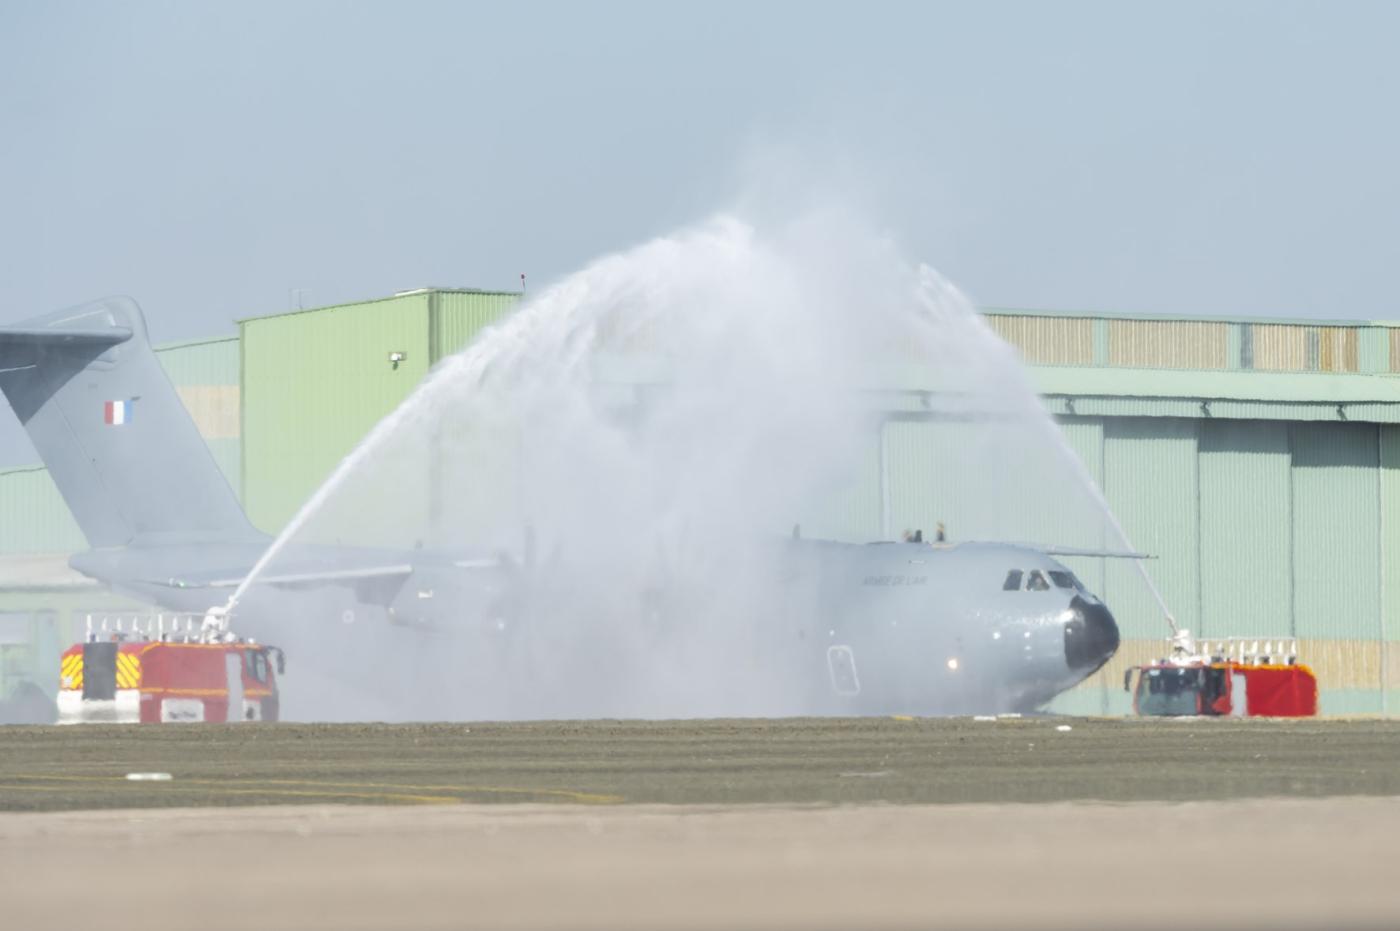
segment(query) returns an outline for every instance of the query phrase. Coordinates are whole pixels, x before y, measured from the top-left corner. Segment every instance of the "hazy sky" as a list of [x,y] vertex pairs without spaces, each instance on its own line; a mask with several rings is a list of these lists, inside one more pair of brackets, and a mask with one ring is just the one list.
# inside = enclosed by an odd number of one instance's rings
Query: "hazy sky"
[[142,303],[157,341],[231,332],[233,319],[282,311],[301,298],[309,307],[427,285],[515,288],[522,270],[535,287],[603,254],[712,213],[744,194],[839,195],[859,203],[915,257],[933,263],[984,305],[1187,313],[1367,318],[1400,318],[1394,281],[1400,266],[1400,4],[1392,3],[720,3],[77,3],[0,1],[0,322],[117,292]]

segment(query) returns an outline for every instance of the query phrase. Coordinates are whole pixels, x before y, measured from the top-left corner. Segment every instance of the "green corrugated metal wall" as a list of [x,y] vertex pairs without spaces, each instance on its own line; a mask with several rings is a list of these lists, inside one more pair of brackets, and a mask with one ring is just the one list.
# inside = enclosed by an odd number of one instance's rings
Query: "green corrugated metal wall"
[[432,361],[437,361],[460,350],[473,340],[480,331],[508,314],[522,296],[518,293],[506,292],[464,292],[442,291],[432,295],[433,332]]
[[68,553],[86,548],[86,542],[46,469],[38,466],[0,471],[0,507],[4,515],[0,523],[0,554]]
[[[1400,427],[1381,426],[1379,441],[1380,472],[1379,481],[1381,537],[1379,555],[1382,567],[1381,586],[1387,640],[1400,642]],[[1396,650],[1398,660],[1400,650]]]
[[1200,502],[1201,620],[1196,634],[1215,637],[1238,635],[1276,635],[1285,631],[1291,617],[1291,595],[1288,582],[1291,569],[1290,464],[1287,424],[1240,421],[1201,421],[1199,462]]
[[[1099,513],[1076,476],[1079,468],[1070,458],[1076,455],[1095,483],[1101,481],[1102,425],[1095,420],[1076,420],[1062,425],[1064,448],[1052,435],[1027,447],[1047,458],[1036,474],[1042,481],[1027,481],[1026,462],[1019,456],[1007,455],[1026,439],[1022,422],[993,424],[940,420],[897,420],[886,423],[883,449],[891,536],[907,529],[931,530],[941,520],[954,540],[1012,540],[1081,547],[1103,546]],[[1077,566],[1086,570],[1085,583],[1098,580],[1095,566]]]
[[[1199,630],[1200,567],[1198,559],[1200,532],[1197,516],[1197,424],[1186,419],[1108,419],[1104,424],[1104,492],[1133,547],[1156,557],[1143,565],[1179,623],[1192,630]],[[1163,637],[1167,629],[1159,608],[1133,562],[1112,559],[1106,569],[1107,581],[1102,591],[1106,602],[1111,604],[1126,638],[1151,638]]]
[[[253,524],[275,533],[378,421],[395,409],[437,360],[463,347],[485,326],[505,315],[520,296],[515,294],[424,290],[387,299],[242,321],[243,449],[243,498]],[[415,493],[413,501],[398,497],[395,506],[428,509],[428,491],[421,481],[399,475],[406,483],[401,494]],[[406,358],[395,367],[389,360],[390,352],[403,352]],[[417,451],[420,474],[428,474],[422,461],[431,451]],[[336,534],[335,528],[321,528],[320,532]]]
[[[275,533],[374,424],[393,410],[421,379],[430,366],[427,292],[386,299],[241,322],[243,405],[243,496],[250,519],[262,529]],[[406,355],[396,367],[389,360],[391,351]]]
[[1293,626],[1289,633],[1308,638],[1377,638],[1380,633],[1380,517],[1377,427],[1369,424],[1294,424],[1291,429],[1292,461]]
[[236,335],[222,338],[192,341],[158,347],[155,351],[171,381],[177,386],[239,386],[239,340]]
[[[1070,452],[1078,458],[1089,476],[1098,488],[1103,489],[1105,474],[1105,424],[1097,418],[1061,418],[1060,427]],[[1083,513],[1076,513],[1071,509],[1049,519],[1050,526],[1043,527],[1042,542],[1100,548],[1112,545],[1107,530],[1094,514],[1095,525],[1087,538],[1079,534],[1067,534],[1064,529],[1066,522],[1084,521]],[[1068,557],[1063,560],[1092,591],[1101,592],[1105,589],[1105,560],[1081,557]],[[1089,504],[1081,499],[1080,506],[1094,513]]]

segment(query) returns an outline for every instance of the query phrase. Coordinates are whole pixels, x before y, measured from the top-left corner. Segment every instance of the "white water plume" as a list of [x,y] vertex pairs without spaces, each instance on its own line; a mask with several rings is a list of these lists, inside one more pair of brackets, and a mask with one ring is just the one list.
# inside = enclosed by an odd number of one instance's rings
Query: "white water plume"
[[[417,717],[672,716],[811,712],[810,695],[783,662],[770,662],[784,617],[803,610],[809,595],[784,588],[780,541],[800,523],[802,536],[864,542],[945,520],[951,537],[1128,549],[1126,540],[1038,400],[1013,352],[995,336],[956,288],[845,213],[817,213],[762,227],[728,215],[595,262],[537,295],[443,364],[353,451],[281,534],[244,587],[250,590],[316,543],[382,549],[385,560],[437,566],[414,573],[404,591],[357,588],[357,622],[328,639],[324,627],[281,617],[267,633],[287,643],[314,629],[298,647],[297,661],[314,667],[319,696],[300,695],[292,717]],[[331,695],[359,692],[370,667],[376,684],[352,712]]]

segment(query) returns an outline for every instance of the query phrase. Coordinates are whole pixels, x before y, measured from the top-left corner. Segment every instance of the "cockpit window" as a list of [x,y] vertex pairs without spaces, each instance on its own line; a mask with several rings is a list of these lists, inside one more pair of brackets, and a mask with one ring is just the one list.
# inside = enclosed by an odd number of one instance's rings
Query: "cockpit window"
[[1012,591],[1019,590],[1022,582],[1023,574],[1022,570],[1010,570],[1007,575],[1003,585],[1003,590],[1008,591]]
[[1043,573],[1038,570],[1033,570],[1030,574],[1027,583],[1027,590],[1034,591],[1045,591],[1049,590],[1050,586]]
[[1072,573],[1065,571],[1060,571],[1050,570],[1048,574],[1056,587],[1063,589],[1078,589],[1082,587]]

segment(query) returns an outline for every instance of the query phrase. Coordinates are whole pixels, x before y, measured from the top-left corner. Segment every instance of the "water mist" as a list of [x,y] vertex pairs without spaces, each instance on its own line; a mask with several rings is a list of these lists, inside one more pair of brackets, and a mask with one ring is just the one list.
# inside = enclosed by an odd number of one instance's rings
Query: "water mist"
[[256,624],[287,646],[299,665],[289,683],[288,713],[301,718],[481,718],[802,714],[811,706],[785,665],[772,662],[774,617],[801,607],[784,586],[780,541],[793,533],[862,543],[942,519],[953,538],[1129,549],[1128,542],[1034,392],[1019,361],[952,285],[847,214],[815,212],[773,225],[725,216],[601,259],[530,298],[515,313],[435,368],[419,388],[349,455],[288,525],[237,595],[241,605],[267,605],[259,583],[302,546],[337,544],[442,556],[473,580],[470,596],[420,584],[419,599],[451,622],[428,625],[361,612],[354,624],[319,624],[312,604],[301,617],[261,617]]

